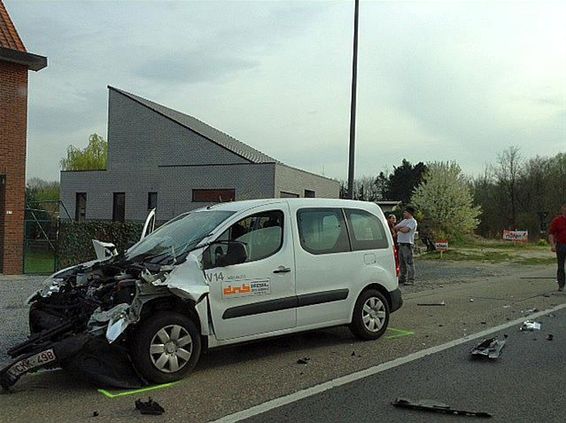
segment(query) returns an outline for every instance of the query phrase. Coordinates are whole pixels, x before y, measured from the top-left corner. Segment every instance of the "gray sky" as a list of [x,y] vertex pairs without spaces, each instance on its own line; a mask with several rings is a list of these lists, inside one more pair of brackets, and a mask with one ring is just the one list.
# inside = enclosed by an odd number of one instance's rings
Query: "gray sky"
[[[30,75],[28,143],[28,177],[59,179],[59,162],[69,144],[84,147],[93,131],[106,136],[108,84],[197,117],[285,163],[344,180],[347,174],[353,1],[162,2],[112,1],[97,2],[4,0],[28,51],[48,56],[49,68]],[[419,1],[361,1],[360,15],[357,145],[356,176],[370,175],[399,164],[404,157],[411,161],[456,160],[467,174],[478,174],[504,147],[519,145],[524,156],[553,155],[566,149],[566,1],[499,2]]]

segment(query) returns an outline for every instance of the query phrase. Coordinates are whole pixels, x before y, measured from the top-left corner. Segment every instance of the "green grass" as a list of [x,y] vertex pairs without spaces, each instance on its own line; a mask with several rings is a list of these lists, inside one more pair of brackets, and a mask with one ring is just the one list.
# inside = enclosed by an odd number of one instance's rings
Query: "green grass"
[[50,274],[54,272],[54,262],[55,258],[52,252],[34,252],[26,250],[24,258],[24,274]]

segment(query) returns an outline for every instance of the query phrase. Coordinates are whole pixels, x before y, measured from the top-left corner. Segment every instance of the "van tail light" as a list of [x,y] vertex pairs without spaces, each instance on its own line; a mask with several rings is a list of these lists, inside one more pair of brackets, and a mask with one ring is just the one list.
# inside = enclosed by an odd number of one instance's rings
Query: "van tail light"
[[399,254],[397,246],[393,244],[394,255],[395,259],[396,275],[398,278],[400,274],[400,269]]

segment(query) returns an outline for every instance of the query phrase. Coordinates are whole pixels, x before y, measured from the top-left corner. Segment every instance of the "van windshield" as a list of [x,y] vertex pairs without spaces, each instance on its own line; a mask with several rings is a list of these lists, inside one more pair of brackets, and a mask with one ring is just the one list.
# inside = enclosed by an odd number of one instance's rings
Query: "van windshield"
[[138,261],[142,260],[156,263],[160,263],[169,257],[177,257],[188,251],[195,246],[219,225],[235,212],[231,211],[205,210],[207,211],[191,212],[182,214],[171,220],[160,227],[126,252],[125,257],[127,261]]

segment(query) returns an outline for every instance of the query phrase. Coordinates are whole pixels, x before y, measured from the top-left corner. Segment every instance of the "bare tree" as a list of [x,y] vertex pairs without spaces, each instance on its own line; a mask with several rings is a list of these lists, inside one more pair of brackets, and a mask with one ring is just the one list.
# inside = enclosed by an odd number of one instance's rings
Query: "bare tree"
[[518,146],[510,146],[502,152],[497,155],[497,163],[493,168],[493,172],[495,176],[497,184],[503,189],[506,194],[510,211],[510,223],[513,228],[516,226],[517,220],[518,183],[523,167],[523,160]]

